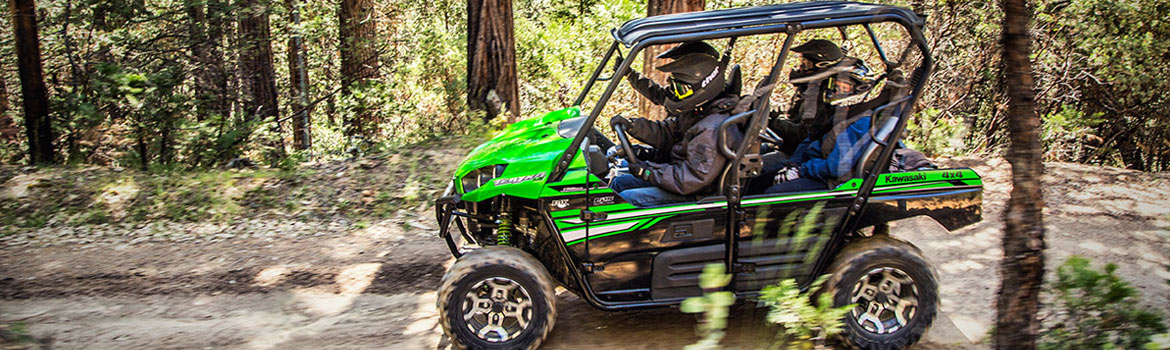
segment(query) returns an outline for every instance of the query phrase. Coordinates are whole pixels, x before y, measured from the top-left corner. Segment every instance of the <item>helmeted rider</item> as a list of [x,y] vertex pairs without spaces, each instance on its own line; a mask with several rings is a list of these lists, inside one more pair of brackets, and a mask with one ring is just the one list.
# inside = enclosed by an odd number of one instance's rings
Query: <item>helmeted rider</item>
[[[667,86],[661,86],[631,69],[627,76],[630,83],[637,91],[654,103],[663,106],[669,115],[664,121],[654,121],[643,118],[628,119],[618,116],[610,120],[611,125],[622,125],[630,136],[654,148],[656,152],[637,152],[645,158],[640,164],[631,161],[630,174],[615,177],[609,186],[625,199],[638,206],[649,206],[694,200],[698,195],[712,190],[727,160],[716,148],[718,126],[739,101],[738,96],[725,94],[724,67],[715,48],[705,42],[687,42],[657,56],[674,60],[656,69],[670,74]],[[731,135],[734,143],[741,135]]]
[[[825,92],[831,90],[830,79],[822,79],[811,82],[793,83],[796,91],[793,95],[787,113],[788,119],[778,118],[778,111],[773,113],[768,127],[785,141],[779,150],[788,156],[794,153],[796,147],[811,133],[816,134],[824,129],[826,124],[831,120],[832,106],[825,97]],[[842,61],[845,57],[843,51],[831,41],[822,39],[813,39],[790,50],[801,56],[801,65],[790,73],[789,81],[810,77],[825,72]]]
[[[869,117],[873,103],[858,104],[872,89],[875,81],[869,69],[858,59],[845,56],[837,46],[828,40],[816,39],[794,48],[802,57],[801,67],[789,76],[797,89],[787,120],[773,120],[770,125],[786,142],[782,149],[791,147],[790,158],[777,162],[765,158],[765,174],[769,174],[761,180],[773,183],[765,192],[776,193],[826,189],[832,184],[842,181],[849,176],[862,151],[869,143]],[[806,134],[800,143],[790,142],[802,133]],[[873,101],[889,101],[889,96],[884,94]]]

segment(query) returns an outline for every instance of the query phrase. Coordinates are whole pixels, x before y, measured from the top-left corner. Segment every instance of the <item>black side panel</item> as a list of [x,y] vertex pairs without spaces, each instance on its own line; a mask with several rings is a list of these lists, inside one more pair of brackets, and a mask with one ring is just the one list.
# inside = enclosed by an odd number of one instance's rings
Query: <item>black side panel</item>
[[921,215],[925,215],[931,217],[949,231],[953,231],[982,221],[982,188],[972,186],[964,188],[928,191],[893,193],[882,194],[871,198],[861,219],[858,227],[864,227]]
[[820,241],[827,237],[822,235],[812,235],[801,241],[795,241],[791,238],[739,241],[739,254],[738,263],[747,266],[746,271],[737,273],[734,279],[734,286],[736,291],[750,291],[759,290],[766,286],[775,284],[784,279],[794,278],[799,281],[808,274],[809,265],[804,262],[811,262],[815,257],[808,256],[808,252],[814,247],[819,248]]
[[672,250],[658,254],[653,260],[652,281],[651,295],[653,300],[697,296],[702,294],[699,284],[699,276],[706,265],[711,264],[721,264],[724,257],[724,245],[719,244]]

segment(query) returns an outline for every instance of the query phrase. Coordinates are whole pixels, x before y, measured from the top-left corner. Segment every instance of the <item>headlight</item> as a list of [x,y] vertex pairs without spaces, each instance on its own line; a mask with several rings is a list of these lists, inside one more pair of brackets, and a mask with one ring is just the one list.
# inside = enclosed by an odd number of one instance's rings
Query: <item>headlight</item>
[[461,179],[462,189],[463,193],[467,193],[472,191],[500,176],[506,168],[506,165],[499,165],[489,166],[480,168],[468,173]]

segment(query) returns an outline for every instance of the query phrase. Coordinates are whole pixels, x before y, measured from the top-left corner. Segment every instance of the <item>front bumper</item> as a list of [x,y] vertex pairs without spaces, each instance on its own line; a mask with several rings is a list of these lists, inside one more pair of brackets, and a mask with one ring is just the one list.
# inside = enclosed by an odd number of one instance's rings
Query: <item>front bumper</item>
[[482,228],[491,228],[495,227],[493,219],[480,216],[468,211],[475,204],[461,200],[461,196],[453,192],[453,186],[449,186],[444,195],[435,201],[435,214],[439,229],[439,236],[445,240],[454,257],[459,258],[468,250],[468,246],[481,245],[471,233]]
[[445,240],[449,249],[456,258],[463,256],[461,247],[456,243],[451,231],[452,223],[459,231],[459,235],[466,240],[470,241],[468,230],[459,217],[469,217],[469,213],[458,211],[460,201],[458,195],[448,194],[436,200],[435,203],[436,219],[439,227],[439,236]]

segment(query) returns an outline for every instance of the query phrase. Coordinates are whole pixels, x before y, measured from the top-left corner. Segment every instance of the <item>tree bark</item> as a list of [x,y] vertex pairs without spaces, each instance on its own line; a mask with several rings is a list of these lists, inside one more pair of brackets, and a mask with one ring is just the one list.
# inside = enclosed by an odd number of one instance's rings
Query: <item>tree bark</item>
[[0,77],[0,119],[3,119],[9,108],[9,104],[8,100],[9,96],[6,83],[3,77]]
[[[650,0],[647,5],[647,16],[652,16],[705,10],[705,0]],[[657,55],[676,45],[656,45],[645,48],[643,56],[643,75],[661,84],[665,84],[668,75],[654,68],[669,63],[668,59],[656,59]],[[644,97],[639,96],[639,114],[651,120],[661,120],[666,118],[667,114],[663,108],[652,103]]]
[[12,117],[8,116],[9,105],[8,100],[9,96],[6,83],[4,78],[0,76],[0,144],[5,144],[17,142],[20,129],[15,123]]
[[1006,157],[1012,166],[1012,191],[1004,217],[1005,229],[1003,240],[1004,257],[1000,269],[1002,280],[997,299],[997,317],[995,343],[996,349],[1030,350],[1035,348],[1040,325],[1037,316],[1039,297],[1044,275],[1044,228],[1042,218],[1043,198],[1041,190],[1041,179],[1043,174],[1042,147],[1039,138],[1040,120],[1036,112],[1034,84],[1030,59],[1030,37],[1028,27],[1032,15],[1025,0],[1001,0],[1004,16],[1002,35],[1004,74],[1003,85],[1009,96],[1008,117],[1011,144]]
[[508,123],[516,121],[519,116],[519,99],[515,47],[513,14],[511,0],[468,0],[468,105],[471,109],[485,112],[484,118],[487,122],[502,113],[509,113]]
[[[243,82],[247,95],[244,99],[244,115],[245,121],[272,119],[276,135],[282,136],[278,115],[277,95],[269,26],[267,3],[260,3],[256,0],[240,0],[240,12],[239,31],[241,47],[240,63]],[[283,157],[284,152],[282,138],[278,137],[274,147],[278,153],[277,157]]]
[[291,109],[293,113],[292,121],[295,149],[306,150],[311,146],[310,127],[310,113],[308,103],[308,79],[304,44],[303,37],[299,31],[300,19],[299,5],[300,1],[296,0],[288,0],[287,3],[294,27],[288,45],[288,59],[290,78],[290,101],[293,101]]
[[231,104],[232,98],[229,94],[229,72],[225,61],[223,48],[225,35],[225,29],[229,27],[228,17],[229,13],[228,4],[225,0],[207,0],[206,17],[207,24],[205,34],[207,45],[203,48],[206,58],[208,91],[207,95],[208,99],[205,106],[209,114],[220,116],[222,120],[228,120],[231,114]]
[[[361,89],[380,78],[379,65],[379,56],[376,49],[377,27],[373,14],[375,5],[372,0],[342,0],[339,15],[340,26],[339,30],[342,82],[342,94],[351,95],[355,89]],[[345,132],[347,136],[362,136],[369,143],[378,133],[378,123],[372,110],[362,109],[344,121],[346,126]]]
[[16,50],[25,118],[26,135],[29,149],[29,164],[51,164],[55,162],[52,130],[47,97],[47,90],[44,81],[37,27],[35,0],[9,0],[9,7],[12,12]]
[[214,43],[210,41],[208,36],[206,2],[201,0],[185,0],[184,5],[187,11],[189,51],[194,63],[191,75],[195,78],[195,118],[201,122],[209,114],[217,112],[215,106],[218,99],[213,69],[211,53],[209,49]]

